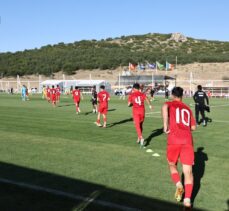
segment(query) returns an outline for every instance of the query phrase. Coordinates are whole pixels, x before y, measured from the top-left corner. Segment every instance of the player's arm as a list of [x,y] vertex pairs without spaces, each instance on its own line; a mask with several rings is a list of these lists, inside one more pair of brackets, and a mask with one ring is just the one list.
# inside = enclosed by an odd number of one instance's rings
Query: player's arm
[[193,97],[194,102],[197,104],[198,104],[198,95],[196,91]]
[[130,107],[134,104],[132,104],[131,95],[129,95],[128,100],[128,107]]
[[196,130],[196,122],[194,117],[191,111],[191,129],[192,131]]
[[196,130],[196,125],[192,125],[191,128],[192,131]]
[[168,105],[166,104],[165,103],[162,107],[162,112],[163,126],[164,132],[167,134],[170,132],[168,126]]
[[206,101],[208,106],[209,106],[209,99],[205,92],[204,93],[204,97]]
[[153,106],[152,106],[150,101],[147,96],[146,99],[145,99],[147,103],[149,106],[150,110],[154,109],[153,108]]

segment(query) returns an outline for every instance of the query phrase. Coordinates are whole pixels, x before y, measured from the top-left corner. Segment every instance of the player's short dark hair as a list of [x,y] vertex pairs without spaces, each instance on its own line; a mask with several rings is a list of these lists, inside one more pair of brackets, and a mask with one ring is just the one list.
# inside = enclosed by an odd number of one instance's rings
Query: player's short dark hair
[[56,86],[59,87],[59,85]]
[[52,85],[52,89],[53,88],[56,86]]
[[75,89],[78,89],[78,86],[75,86]]
[[197,88],[200,92],[202,90],[202,86],[200,85],[198,85]]
[[183,94],[183,88],[179,87],[174,87],[172,90],[172,95],[179,98],[182,98]]
[[133,86],[133,88],[139,90],[140,88],[140,84],[138,83],[134,83]]
[[93,88],[96,89],[96,86],[94,84]]
[[106,86],[102,85],[101,84],[100,89],[105,89],[105,87]]

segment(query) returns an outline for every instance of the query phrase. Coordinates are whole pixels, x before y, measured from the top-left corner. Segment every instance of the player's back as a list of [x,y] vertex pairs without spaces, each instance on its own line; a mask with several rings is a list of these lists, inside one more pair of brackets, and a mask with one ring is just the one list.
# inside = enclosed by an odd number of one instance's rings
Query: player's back
[[60,94],[60,87],[57,87],[56,90],[57,94]]
[[180,101],[174,101],[165,103],[168,105],[169,111],[169,129],[170,131],[168,139],[169,144],[192,144],[191,126],[195,125],[195,121],[192,112],[188,106],[182,102]]
[[95,99],[97,98],[97,94],[96,90],[92,90],[92,98]]
[[80,99],[80,90],[76,89],[78,90],[74,90],[73,89],[72,94],[75,100],[76,99]]
[[110,98],[110,96],[108,92],[104,90],[102,92],[101,90],[98,94],[99,103],[102,104],[107,105]]
[[206,93],[204,91],[201,90],[197,91],[194,95],[194,99],[196,103],[203,104],[205,103],[204,100],[206,97]]
[[143,109],[145,108],[144,104],[145,98],[146,100],[146,95],[143,93],[139,91],[137,91],[132,93],[131,93],[129,97],[129,100],[128,101],[133,104],[133,110]]
[[56,90],[57,89],[54,88],[50,89],[50,91],[51,95],[55,95],[56,94]]

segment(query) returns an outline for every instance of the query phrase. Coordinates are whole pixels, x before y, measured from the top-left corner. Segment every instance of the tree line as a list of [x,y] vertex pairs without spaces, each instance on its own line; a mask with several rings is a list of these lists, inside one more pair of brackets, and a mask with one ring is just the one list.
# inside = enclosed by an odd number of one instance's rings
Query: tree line
[[201,40],[195,40],[190,37],[186,43],[177,43],[174,41],[165,42],[169,35],[151,34],[146,35],[124,36],[117,38],[109,38],[105,40],[84,40],[77,42],[67,44],[61,43],[54,45],[49,45],[42,47],[39,49],[26,50],[13,53],[9,52],[5,53],[0,53],[0,76],[10,76],[34,74],[40,74],[49,76],[56,72],[62,71],[67,74],[71,74],[80,69],[87,69],[91,70],[96,69],[115,69],[121,66],[128,66],[129,62],[134,63],[142,62],[143,63],[147,61],[152,63],[158,61],[162,63],[167,60],[170,63],[174,63],[177,55],[179,64],[184,64],[196,62],[229,62],[229,42],[224,42]]

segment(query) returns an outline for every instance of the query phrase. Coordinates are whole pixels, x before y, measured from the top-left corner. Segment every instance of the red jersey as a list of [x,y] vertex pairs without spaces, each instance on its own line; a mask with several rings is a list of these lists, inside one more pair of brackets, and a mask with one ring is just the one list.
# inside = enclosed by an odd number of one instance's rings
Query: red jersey
[[60,92],[60,87],[57,87],[56,90],[56,92],[59,96]]
[[110,99],[110,95],[107,91],[103,90],[104,91],[100,91],[97,96],[98,100],[99,100],[100,106],[107,107],[108,107],[108,100]]
[[81,97],[80,91],[78,88],[77,90],[73,90],[72,93],[73,98],[75,102],[78,101],[79,103],[80,99],[80,95]]
[[50,89],[50,92],[51,96],[57,95],[56,94],[56,90],[57,89],[54,88]]
[[170,132],[168,135],[168,144],[187,144],[192,145],[192,139],[191,126],[193,126],[196,124],[192,112],[189,107],[182,102],[178,101],[174,101],[165,103],[168,105],[169,112],[168,110],[169,116],[169,128]]
[[47,89],[47,96],[50,96],[50,90],[52,89],[48,88]]
[[146,98],[146,95],[143,93],[139,91],[135,91],[137,92],[133,92],[129,95],[128,102],[132,104],[133,104],[133,112],[143,111],[144,113],[145,109],[144,102]]

